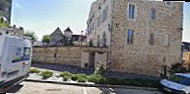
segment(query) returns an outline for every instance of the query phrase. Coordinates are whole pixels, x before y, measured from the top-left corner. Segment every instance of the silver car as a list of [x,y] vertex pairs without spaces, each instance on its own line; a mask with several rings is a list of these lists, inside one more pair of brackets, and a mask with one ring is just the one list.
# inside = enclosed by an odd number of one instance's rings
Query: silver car
[[180,94],[190,94],[190,74],[178,73],[176,73],[174,77],[171,77],[171,79],[164,79],[160,81],[161,85],[162,85],[162,89],[167,92],[171,93]]

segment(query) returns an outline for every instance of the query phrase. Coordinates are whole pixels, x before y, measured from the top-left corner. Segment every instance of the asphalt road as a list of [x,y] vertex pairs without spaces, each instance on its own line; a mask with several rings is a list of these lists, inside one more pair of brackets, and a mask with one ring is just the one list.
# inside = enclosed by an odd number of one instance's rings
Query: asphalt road
[[115,92],[107,93],[111,90],[107,88],[103,88],[87,87],[76,86],[68,85],[61,85],[45,83],[28,82],[24,82],[20,84],[21,85],[16,86],[9,91],[8,92],[7,94],[162,94],[161,92],[157,91],[138,90],[130,89],[122,89],[120,88],[114,89],[115,88],[111,89]]

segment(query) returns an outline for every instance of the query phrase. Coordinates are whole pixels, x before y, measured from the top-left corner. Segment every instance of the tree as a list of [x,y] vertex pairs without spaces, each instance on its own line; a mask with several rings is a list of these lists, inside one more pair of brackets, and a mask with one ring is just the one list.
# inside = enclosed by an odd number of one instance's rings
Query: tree
[[24,36],[31,38],[32,41],[36,41],[38,39],[35,33],[33,32],[28,31],[28,32],[25,33]]
[[49,43],[50,41],[50,35],[44,35],[42,41],[44,43]]
[[0,27],[9,27],[9,26],[3,18],[4,17],[0,17]]

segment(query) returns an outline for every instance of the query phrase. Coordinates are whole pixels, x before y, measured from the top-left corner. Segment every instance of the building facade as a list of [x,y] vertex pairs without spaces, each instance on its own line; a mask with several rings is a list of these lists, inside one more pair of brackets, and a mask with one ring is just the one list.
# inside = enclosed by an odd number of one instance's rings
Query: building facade
[[[183,6],[183,3],[177,2],[162,2],[154,1],[132,0],[96,0],[92,5],[92,7],[87,24],[88,22],[88,29],[87,27],[88,34],[87,38],[88,42],[93,41],[93,45],[98,46],[97,44],[104,43],[103,34],[102,32],[106,32],[106,43],[109,48],[109,55],[108,57],[109,61],[107,65],[107,70],[111,71],[141,74],[149,75],[154,76],[167,75],[168,70],[171,65],[177,63],[181,63],[182,57],[181,47],[182,41]],[[100,24],[98,18],[102,19],[101,20]]]
[[8,23],[10,24],[11,18],[11,14],[12,4],[12,0],[0,0],[0,17],[5,17],[6,18]]
[[113,0],[98,0],[96,1],[92,4],[91,9],[89,16],[89,18],[87,22],[87,37],[88,35],[87,39],[88,45],[90,42],[94,45],[92,46],[110,46],[110,33],[112,20],[113,10],[112,12],[113,8],[112,6],[113,4]]

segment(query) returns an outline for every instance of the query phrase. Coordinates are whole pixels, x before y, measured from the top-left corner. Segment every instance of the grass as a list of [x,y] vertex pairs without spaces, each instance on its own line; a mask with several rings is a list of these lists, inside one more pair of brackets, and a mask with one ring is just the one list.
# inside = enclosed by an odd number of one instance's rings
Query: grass
[[51,71],[45,71],[41,73],[41,76],[44,78],[42,79],[46,79],[49,78],[53,76],[53,72]]
[[34,68],[30,68],[29,72],[32,73],[40,73],[40,71],[38,69]]

